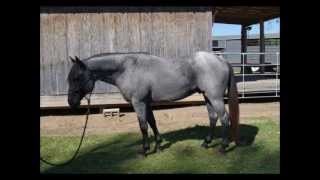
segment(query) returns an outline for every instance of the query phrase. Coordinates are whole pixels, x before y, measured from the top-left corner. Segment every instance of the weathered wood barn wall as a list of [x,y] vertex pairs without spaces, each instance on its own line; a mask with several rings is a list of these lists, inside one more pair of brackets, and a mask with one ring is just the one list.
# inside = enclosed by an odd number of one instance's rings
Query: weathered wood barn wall
[[[211,41],[212,23],[212,9],[209,7],[168,7],[164,8],[154,7],[79,7],[75,8],[67,7],[41,7],[40,12],[40,64],[41,62],[40,74],[41,80],[40,95],[50,96],[55,95],[67,94],[67,75],[71,66],[68,56],[78,56],[83,59],[97,53],[108,52],[136,52],[140,51],[147,52],[154,55],[172,58],[189,56],[194,52],[200,50],[210,51],[212,45]],[[115,87],[98,81],[94,93],[104,93],[119,92]]]

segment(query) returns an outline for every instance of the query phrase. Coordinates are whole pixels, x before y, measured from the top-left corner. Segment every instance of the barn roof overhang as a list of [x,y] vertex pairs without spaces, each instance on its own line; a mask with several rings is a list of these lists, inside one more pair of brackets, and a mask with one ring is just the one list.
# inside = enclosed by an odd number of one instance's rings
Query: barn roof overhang
[[278,6],[230,6],[226,7],[220,6],[218,6],[213,8],[213,12],[215,16],[213,20],[215,23],[236,24],[246,25],[248,26],[250,25],[259,23],[261,19],[262,20],[265,21],[279,17],[280,17],[280,7]]
[[216,6],[212,7],[208,6],[177,6],[179,7],[171,6],[168,7],[164,6],[144,6],[138,7],[132,6],[96,6],[92,7],[88,6],[68,7],[70,6],[61,7],[43,6],[40,8],[40,12],[47,13],[63,13],[100,12],[163,12],[170,12],[189,11],[193,12],[202,11],[211,11],[215,16],[213,20],[214,22],[219,23],[233,24],[250,25],[258,23],[261,20],[265,21],[276,18],[280,16],[280,6]]

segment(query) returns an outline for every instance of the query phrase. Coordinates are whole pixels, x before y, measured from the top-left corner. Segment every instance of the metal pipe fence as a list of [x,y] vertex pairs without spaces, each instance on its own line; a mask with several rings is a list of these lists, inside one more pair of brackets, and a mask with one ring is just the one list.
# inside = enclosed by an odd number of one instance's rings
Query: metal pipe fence
[[[223,57],[230,62],[234,69],[237,68],[242,68],[242,71],[239,73],[235,72],[235,77],[240,77],[241,81],[237,81],[237,84],[240,83],[240,88],[238,85],[239,95],[240,99],[265,98],[273,98],[280,97],[280,52],[248,52],[244,53],[238,52],[212,52],[215,54]],[[254,67],[259,70],[262,67],[269,67],[274,71],[272,72],[265,72],[267,71],[262,72],[254,73],[256,72],[248,73],[245,72],[245,68]],[[268,56],[267,60],[275,63],[266,63],[262,64],[258,63],[248,63],[248,61],[252,61],[253,58],[255,62],[258,61],[261,55]],[[252,78],[256,77],[256,80],[246,80],[251,77]],[[240,60],[240,63],[232,63],[232,61],[237,61]],[[232,58],[229,56],[234,56],[237,58]],[[275,71],[271,68],[275,66]],[[251,58],[247,59],[249,55]],[[253,57],[257,55],[259,57]],[[260,89],[262,86],[263,90]],[[273,86],[270,85],[273,84]]]

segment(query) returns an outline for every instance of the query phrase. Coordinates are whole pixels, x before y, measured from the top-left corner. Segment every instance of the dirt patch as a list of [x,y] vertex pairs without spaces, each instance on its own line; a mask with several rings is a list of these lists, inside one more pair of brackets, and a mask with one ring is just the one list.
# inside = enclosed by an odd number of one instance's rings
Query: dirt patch
[[[160,132],[166,132],[171,130],[184,128],[197,125],[209,125],[208,114],[205,104],[204,106],[199,106],[178,108],[168,109],[154,110],[154,113],[158,127]],[[106,118],[101,114],[94,114],[90,115],[87,130],[87,134],[107,134],[125,132],[140,132],[140,131],[135,112],[125,112],[119,119],[114,117],[112,118],[108,117]],[[41,135],[80,135],[82,131],[85,119],[85,115],[66,115],[64,116],[44,116],[40,117],[41,126]],[[276,120],[280,120],[280,102],[273,102],[271,103],[244,103],[240,104],[240,122],[243,123],[248,122],[253,118],[264,117]],[[151,128],[148,129],[151,133]]]

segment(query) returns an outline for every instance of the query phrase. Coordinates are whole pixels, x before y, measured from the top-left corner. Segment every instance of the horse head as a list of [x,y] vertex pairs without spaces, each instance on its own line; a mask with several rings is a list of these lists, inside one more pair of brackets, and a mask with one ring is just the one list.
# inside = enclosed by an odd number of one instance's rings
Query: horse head
[[94,80],[91,75],[91,73],[89,69],[85,63],[83,62],[76,56],[75,58],[70,57],[71,60],[73,64],[70,71],[68,75],[68,82],[69,86],[68,93],[68,103],[69,105],[72,109],[77,108],[80,106],[80,102],[82,98],[93,90],[95,81]]

